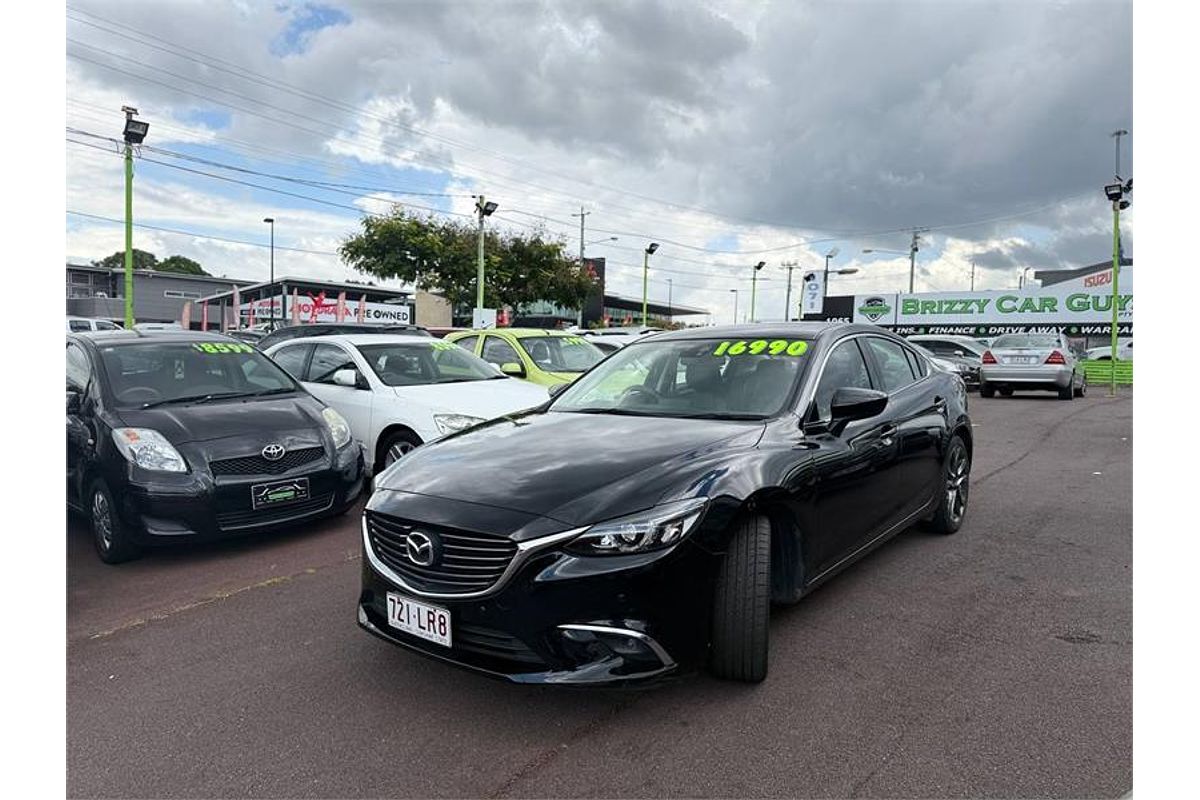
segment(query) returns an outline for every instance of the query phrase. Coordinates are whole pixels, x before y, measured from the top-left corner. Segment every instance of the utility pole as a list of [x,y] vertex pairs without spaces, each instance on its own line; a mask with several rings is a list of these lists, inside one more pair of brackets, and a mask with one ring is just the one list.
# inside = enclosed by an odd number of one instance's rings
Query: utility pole
[[132,147],[127,141],[124,148],[125,193],[125,244],[124,267],[124,325],[127,330],[132,330],[134,325],[134,299],[132,221],[132,194],[133,170]]
[[673,318],[672,295],[673,285],[671,277],[666,279],[668,285],[668,325],[673,324]]
[[971,266],[971,278],[970,289],[973,293],[975,284],[975,263],[972,259]]
[[785,306],[785,312],[784,321],[790,321],[791,307],[790,302],[792,283],[792,274],[795,267],[799,265],[797,261],[789,261],[787,262],[782,262],[781,266],[785,267],[788,273]]
[[1111,307],[1111,353],[1110,357],[1111,373],[1110,396],[1116,396],[1116,372],[1118,337],[1118,320],[1120,253],[1120,211],[1130,206],[1130,201],[1123,199],[1124,195],[1132,192],[1132,179],[1123,184],[1120,172],[1120,149],[1121,137],[1129,134],[1128,130],[1118,129],[1111,134],[1115,140],[1115,183],[1104,187],[1106,196],[1112,203],[1113,214],[1112,292]]
[[477,276],[477,299],[476,308],[482,310],[484,306],[485,284],[485,269],[484,265],[485,253],[484,221],[486,216],[490,215],[498,208],[498,204],[494,202],[485,202],[484,194],[480,194],[477,199],[476,208],[478,215],[478,253]]
[[909,294],[914,293],[915,265],[915,256],[919,249],[920,239],[920,234],[928,230],[925,228],[918,228],[913,230],[910,246],[910,267]]
[[734,295],[734,305],[733,324],[737,324],[738,308],[738,291],[736,288],[730,290]]
[[262,220],[270,225],[270,264],[269,291],[270,307],[269,320],[270,318],[269,331],[275,331],[275,308],[274,301],[275,297],[274,276],[274,218],[269,217]]
[[765,265],[765,261],[760,261],[754,266],[752,274],[752,292],[750,316],[750,322],[752,323],[756,321],[755,309],[756,291],[757,274]]
[[[585,267],[585,217],[592,212],[585,211],[585,208],[581,205],[579,214],[573,214],[570,216],[578,216],[580,219],[580,268],[582,271]],[[577,313],[577,320],[576,327],[581,328],[583,323],[582,320],[582,304]]]
[[642,315],[642,326],[646,327],[648,323],[648,259],[649,255],[655,253],[659,246],[657,243],[651,243],[644,249],[643,280]]

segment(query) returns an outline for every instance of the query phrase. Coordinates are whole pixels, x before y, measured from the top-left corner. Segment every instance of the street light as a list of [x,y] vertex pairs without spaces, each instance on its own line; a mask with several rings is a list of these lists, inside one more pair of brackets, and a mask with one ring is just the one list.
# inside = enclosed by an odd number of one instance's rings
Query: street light
[[648,323],[648,301],[647,297],[648,287],[648,256],[656,252],[659,247],[658,243],[651,243],[644,249],[643,280],[642,325],[644,328]]
[[477,198],[476,208],[478,215],[478,253],[477,276],[477,299],[476,308],[482,310],[484,306],[484,219],[496,211],[498,207],[497,203],[490,201],[485,201],[485,197],[481,194]]
[[125,144],[123,156],[125,171],[125,240],[124,273],[125,295],[124,312],[126,329],[132,330],[134,325],[134,299],[132,221],[132,194],[133,172],[132,145],[143,143],[148,131],[148,123],[135,119],[138,112],[136,108],[129,106],[121,106],[126,118],[123,133]]
[[619,241],[619,238],[616,236],[612,236],[600,239],[589,242],[587,242],[585,246],[589,246],[595,244],[603,242],[615,241]]
[[[840,252],[839,248],[835,247],[825,254],[824,259],[825,263],[822,290],[822,298],[827,298],[827,289],[829,273],[829,263],[832,258],[837,256]],[[852,274],[840,271],[836,274]],[[850,268],[854,271],[858,270]]]
[[733,323],[737,324],[738,293],[739,291],[736,288],[728,290],[734,294],[734,304]]
[[752,276],[752,294],[750,316],[750,323],[756,322],[755,309],[756,290],[757,276],[758,272],[764,268],[766,263],[765,261],[761,261],[754,265]]
[[909,292],[911,295],[914,291],[915,275],[915,254],[919,251],[920,237],[920,233],[928,229],[913,229],[910,246],[908,251],[902,251],[872,248],[864,249],[862,252],[866,254],[873,253],[883,253],[901,255],[908,255],[910,259],[910,269]]
[[275,306],[274,301],[275,297],[274,276],[274,228],[275,218],[268,217],[262,220],[270,225],[270,270],[269,289],[270,307],[269,327],[271,331],[275,331]]

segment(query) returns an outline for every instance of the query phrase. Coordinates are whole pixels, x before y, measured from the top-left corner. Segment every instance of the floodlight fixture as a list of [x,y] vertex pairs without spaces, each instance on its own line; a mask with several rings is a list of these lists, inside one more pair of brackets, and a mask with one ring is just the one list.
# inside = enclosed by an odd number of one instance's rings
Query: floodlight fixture
[[1119,201],[1122,197],[1124,190],[1123,184],[1119,183],[1105,185],[1104,190],[1107,198],[1111,201]]
[[123,106],[122,110],[126,115],[126,120],[123,133],[124,141],[128,144],[139,144],[143,142],[147,134],[149,125],[148,122],[135,119],[138,112],[137,109],[129,106]]
[[657,250],[660,244],[651,242],[646,248],[645,251],[648,254],[654,254]]

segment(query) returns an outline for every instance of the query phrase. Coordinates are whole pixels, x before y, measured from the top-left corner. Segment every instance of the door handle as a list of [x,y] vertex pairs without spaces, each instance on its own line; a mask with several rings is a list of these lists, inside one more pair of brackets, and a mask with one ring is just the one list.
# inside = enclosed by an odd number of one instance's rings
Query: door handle
[[886,424],[880,431],[880,440],[882,445],[889,446],[893,443],[894,438],[899,428],[894,424]]

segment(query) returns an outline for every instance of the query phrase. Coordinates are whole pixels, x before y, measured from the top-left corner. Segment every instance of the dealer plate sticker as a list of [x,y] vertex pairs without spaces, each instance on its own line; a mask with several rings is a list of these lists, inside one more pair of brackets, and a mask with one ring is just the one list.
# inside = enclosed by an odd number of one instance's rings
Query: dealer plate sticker
[[301,501],[310,498],[308,478],[297,478],[288,480],[270,483],[253,485],[251,489],[252,506],[254,510]]
[[451,614],[447,609],[423,603],[401,595],[388,592],[387,597],[387,621],[390,626],[435,643],[448,647],[452,645]]

